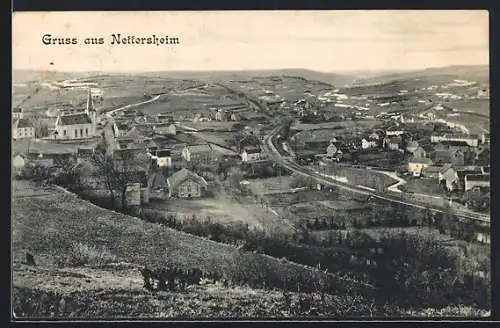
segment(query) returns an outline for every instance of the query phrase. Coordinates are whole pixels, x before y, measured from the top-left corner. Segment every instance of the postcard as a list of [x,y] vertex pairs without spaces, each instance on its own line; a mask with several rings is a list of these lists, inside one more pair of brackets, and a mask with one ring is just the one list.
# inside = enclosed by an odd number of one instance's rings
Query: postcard
[[474,319],[491,315],[490,200],[490,112],[488,11],[475,10],[397,10],[303,11],[14,12],[12,18],[12,189],[11,193],[12,321],[252,320],[310,320],[451,318]]

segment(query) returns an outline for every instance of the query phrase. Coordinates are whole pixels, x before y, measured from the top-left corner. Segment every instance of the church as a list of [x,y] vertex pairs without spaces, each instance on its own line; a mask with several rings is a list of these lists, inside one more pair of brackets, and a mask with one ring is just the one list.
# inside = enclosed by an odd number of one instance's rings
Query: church
[[91,138],[96,136],[97,114],[93,101],[91,90],[89,87],[88,92],[86,110],[83,112],[58,116],[55,126],[54,139],[73,140]]

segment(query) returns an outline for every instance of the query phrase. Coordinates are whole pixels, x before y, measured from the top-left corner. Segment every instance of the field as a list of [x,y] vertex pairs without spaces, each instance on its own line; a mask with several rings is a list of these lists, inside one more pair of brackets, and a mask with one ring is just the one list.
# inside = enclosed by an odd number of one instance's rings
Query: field
[[476,134],[480,136],[482,133],[490,131],[490,121],[488,117],[481,116],[473,114],[463,113],[460,112],[458,116],[448,117],[446,120],[453,123],[465,125],[464,126],[468,129],[470,134]]
[[334,122],[329,122],[313,124],[296,123],[291,127],[296,130],[308,130],[329,129],[339,130],[357,128],[362,128],[368,130],[380,124],[380,122],[376,120],[346,120],[348,121]]
[[254,194],[258,194],[259,195],[269,193],[277,192],[281,190],[286,190],[291,188],[290,184],[294,178],[291,176],[280,176],[282,177],[277,177],[257,179],[252,179],[248,180],[250,183],[250,188]]
[[442,196],[442,192],[441,188],[438,183],[437,179],[421,178],[416,178],[408,177],[410,178],[405,178],[406,182],[405,184],[398,186],[398,189],[405,191],[424,194],[435,195]]
[[445,104],[459,111],[464,112],[468,112],[480,114],[489,117],[490,113],[490,103],[489,99],[473,99],[469,100],[450,101]]
[[265,226],[266,228],[273,222],[265,222],[268,217],[272,219],[271,215],[267,215],[258,204],[237,204],[234,200],[217,197],[218,198],[195,199],[186,200],[182,199],[174,199],[161,202],[155,202],[147,205],[145,208],[156,209],[175,214],[179,217],[191,218],[193,215],[202,220],[209,218],[214,222],[220,222],[224,224],[231,224],[237,222],[250,225],[249,227],[261,229]]

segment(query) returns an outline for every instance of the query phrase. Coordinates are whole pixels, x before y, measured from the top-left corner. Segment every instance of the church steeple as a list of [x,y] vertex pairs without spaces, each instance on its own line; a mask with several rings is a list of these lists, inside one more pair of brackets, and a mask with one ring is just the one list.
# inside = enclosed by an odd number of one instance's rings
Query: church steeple
[[86,112],[90,115],[94,112],[96,111],[94,106],[93,99],[91,91],[91,89],[89,86],[88,90],[87,103],[86,108]]

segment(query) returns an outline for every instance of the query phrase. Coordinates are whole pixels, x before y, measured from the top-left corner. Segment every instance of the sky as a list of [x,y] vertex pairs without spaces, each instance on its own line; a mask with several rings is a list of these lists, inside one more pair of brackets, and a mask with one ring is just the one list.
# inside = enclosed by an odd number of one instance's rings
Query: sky
[[[12,26],[13,34],[13,69],[72,71],[198,71],[249,70],[299,68],[328,72],[395,70],[413,70],[454,65],[489,65],[489,55],[488,12],[484,10],[426,11],[389,11],[358,10],[354,11],[286,11],[156,12],[13,12]],[[142,37],[166,35],[180,38],[180,45],[110,45],[112,33]],[[45,33],[57,37],[76,37],[80,42],[76,45],[44,45],[41,38]],[[104,37],[104,45],[84,45],[85,37]]]

